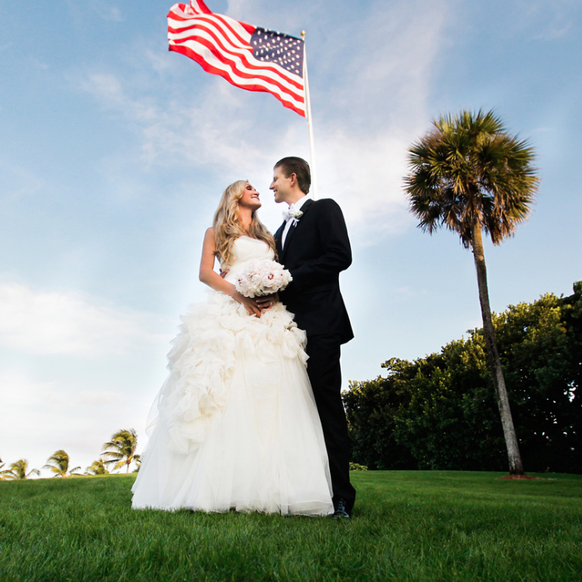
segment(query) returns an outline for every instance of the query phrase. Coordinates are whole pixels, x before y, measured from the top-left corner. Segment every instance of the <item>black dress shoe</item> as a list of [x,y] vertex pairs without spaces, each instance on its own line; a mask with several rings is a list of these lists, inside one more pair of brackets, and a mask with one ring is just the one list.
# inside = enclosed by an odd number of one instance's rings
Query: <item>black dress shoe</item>
[[334,505],[334,512],[332,516],[335,519],[343,519],[350,518],[350,515],[347,509],[346,501],[341,498]]

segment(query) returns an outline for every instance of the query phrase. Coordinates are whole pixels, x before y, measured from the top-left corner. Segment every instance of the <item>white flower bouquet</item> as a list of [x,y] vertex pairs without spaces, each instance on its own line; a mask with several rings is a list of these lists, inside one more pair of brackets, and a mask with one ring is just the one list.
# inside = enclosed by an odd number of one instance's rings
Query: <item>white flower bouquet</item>
[[251,261],[237,279],[235,286],[236,290],[246,297],[254,297],[273,294],[285,289],[292,280],[290,272],[277,262],[269,259]]

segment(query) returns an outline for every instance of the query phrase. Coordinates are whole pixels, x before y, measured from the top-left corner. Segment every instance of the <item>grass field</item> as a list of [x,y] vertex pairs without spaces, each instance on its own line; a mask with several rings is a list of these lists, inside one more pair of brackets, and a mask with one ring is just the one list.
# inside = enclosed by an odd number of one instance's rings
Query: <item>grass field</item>
[[358,472],[352,474],[359,496],[352,520],[293,518],[256,514],[203,514],[187,512],[132,511],[129,506],[134,475],[0,482],[0,581],[68,581],[297,580],[362,580],[455,581],[461,580],[526,581],[582,580],[582,475],[539,475],[543,479],[533,481],[500,481],[501,474],[468,472]]

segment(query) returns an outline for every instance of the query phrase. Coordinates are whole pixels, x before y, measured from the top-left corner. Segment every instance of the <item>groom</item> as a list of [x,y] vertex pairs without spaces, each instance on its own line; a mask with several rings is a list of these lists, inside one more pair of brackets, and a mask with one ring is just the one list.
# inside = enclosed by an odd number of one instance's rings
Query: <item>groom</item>
[[280,292],[280,299],[295,316],[298,327],[306,331],[307,336],[308,372],[322,425],[330,466],[333,490],[334,517],[349,517],[354,504],[356,492],[349,479],[349,457],[347,424],[341,396],[340,346],[353,338],[353,333],[339,287],[339,273],[349,267],[352,261],[350,244],[342,211],[335,201],[329,199],[313,200],[308,195],[311,182],[310,168],[306,161],[297,157],[286,157],[277,162],[270,187],[277,203],[286,202],[290,207],[284,212],[285,221],[275,234],[279,260],[291,273],[293,280],[284,292]]

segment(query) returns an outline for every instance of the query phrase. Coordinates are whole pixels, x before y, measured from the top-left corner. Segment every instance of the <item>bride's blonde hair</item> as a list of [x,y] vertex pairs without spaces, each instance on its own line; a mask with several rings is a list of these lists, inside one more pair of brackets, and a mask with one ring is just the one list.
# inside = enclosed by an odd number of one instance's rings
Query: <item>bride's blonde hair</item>
[[238,180],[225,189],[213,220],[213,225],[216,249],[215,253],[223,267],[231,265],[233,259],[232,248],[234,241],[241,236],[246,236],[265,241],[277,256],[275,241],[271,234],[258,218],[255,210],[252,214],[252,220],[248,230],[244,229],[239,220],[238,204],[244,193],[247,182],[246,180]]

